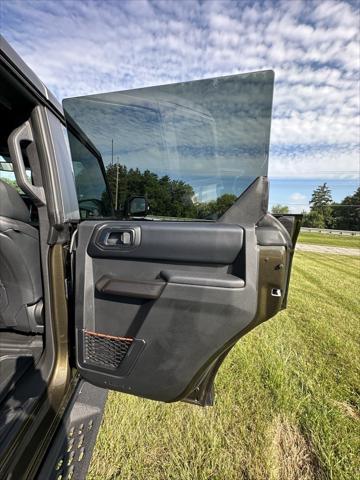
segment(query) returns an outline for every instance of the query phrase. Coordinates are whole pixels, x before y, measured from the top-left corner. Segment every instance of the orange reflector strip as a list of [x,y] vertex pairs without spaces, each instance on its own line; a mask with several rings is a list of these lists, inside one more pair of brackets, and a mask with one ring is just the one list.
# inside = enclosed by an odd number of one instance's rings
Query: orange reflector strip
[[98,337],[106,338],[116,340],[120,340],[132,342],[134,338],[130,337],[125,337],[115,336],[99,333],[86,330],[84,330],[84,333],[90,335]]

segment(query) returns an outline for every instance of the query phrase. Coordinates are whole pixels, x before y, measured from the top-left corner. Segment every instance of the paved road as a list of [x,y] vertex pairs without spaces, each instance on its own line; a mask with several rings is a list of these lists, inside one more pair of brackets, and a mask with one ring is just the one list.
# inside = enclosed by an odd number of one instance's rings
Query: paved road
[[329,254],[347,255],[351,256],[360,256],[360,249],[358,248],[338,247],[307,244],[301,243],[297,243],[296,250],[302,251]]

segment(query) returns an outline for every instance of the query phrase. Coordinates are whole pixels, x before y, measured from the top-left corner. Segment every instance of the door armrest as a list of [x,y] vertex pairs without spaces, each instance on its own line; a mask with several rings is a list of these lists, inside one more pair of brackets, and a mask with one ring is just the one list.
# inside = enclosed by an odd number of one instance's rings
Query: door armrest
[[226,288],[243,288],[245,285],[245,281],[242,279],[233,275],[224,273],[222,274],[211,274],[211,276],[200,275],[193,272],[169,270],[164,270],[160,272],[160,276],[168,283],[172,283],[204,286]]

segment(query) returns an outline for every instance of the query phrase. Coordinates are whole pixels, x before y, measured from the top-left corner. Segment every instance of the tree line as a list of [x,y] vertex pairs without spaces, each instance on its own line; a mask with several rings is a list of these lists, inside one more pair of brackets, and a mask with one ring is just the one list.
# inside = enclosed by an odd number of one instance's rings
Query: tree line
[[113,205],[117,205],[120,214],[124,211],[126,202],[129,196],[134,195],[144,196],[148,199],[150,207],[150,215],[155,216],[184,218],[215,219],[222,215],[236,200],[236,195],[226,193],[215,200],[207,202],[200,202],[196,201],[195,193],[191,185],[181,180],[173,180],[168,175],[160,176],[150,170],[146,170],[142,172],[137,168],[129,168],[120,164],[111,164],[106,167],[107,178],[112,197]]
[[[149,170],[142,172],[137,168],[133,169],[120,164],[113,164],[106,167],[107,178],[112,198],[113,205],[117,205],[119,212],[123,211],[128,197],[132,195],[141,195],[147,197],[150,204],[150,215],[180,218],[217,219],[230,208],[237,198],[234,194],[226,193],[214,200],[206,202],[200,202],[196,201],[195,193],[191,185],[181,180],[172,180],[168,175],[160,176]],[[339,203],[333,202],[331,190],[326,182],[314,189],[310,202],[310,212],[303,212],[303,227],[360,231],[360,187],[351,195],[347,196]],[[277,204],[272,207],[272,213],[281,214],[289,213],[289,206]],[[7,178],[2,179],[20,190],[15,181]]]
[[[311,199],[309,202],[310,208],[309,212],[303,212],[303,221],[302,226],[306,227],[317,228],[360,231],[360,187],[351,195],[347,196],[339,203],[335,203],[332,198],[331,190],[326,182],[314,189]],[[273,206],[272,213],[279,213],[284,214],[289,213],[289,208],[285,205],[278,204]]]

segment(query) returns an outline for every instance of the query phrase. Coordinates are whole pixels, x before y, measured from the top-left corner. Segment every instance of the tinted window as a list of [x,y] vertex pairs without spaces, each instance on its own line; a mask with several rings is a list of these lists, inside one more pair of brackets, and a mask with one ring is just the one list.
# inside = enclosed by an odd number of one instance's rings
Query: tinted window
[[76,189],[78,200],[81,219],[90,218],[108,217],[112,215],[113,211],[107,187],[102,170],[100,162],[102,162],[101,158],[98,158],[95,152],[94,152],[71,133],[69,133],[69,138],[73,160],[73,165]]
[[[150,215],[162,217],[217,219],[258,176],[267,175],[273,87],[273,72],[265,71],[251,74],[239,75],[154,87],[68,99],[63,102],[65,114],[77,124],[99,151],[106,170],[115,205],[122,210],[129,195],[147,195],[150,205]],[[70,137],[70,144],[74,163],[78,156],[76,144]]]

